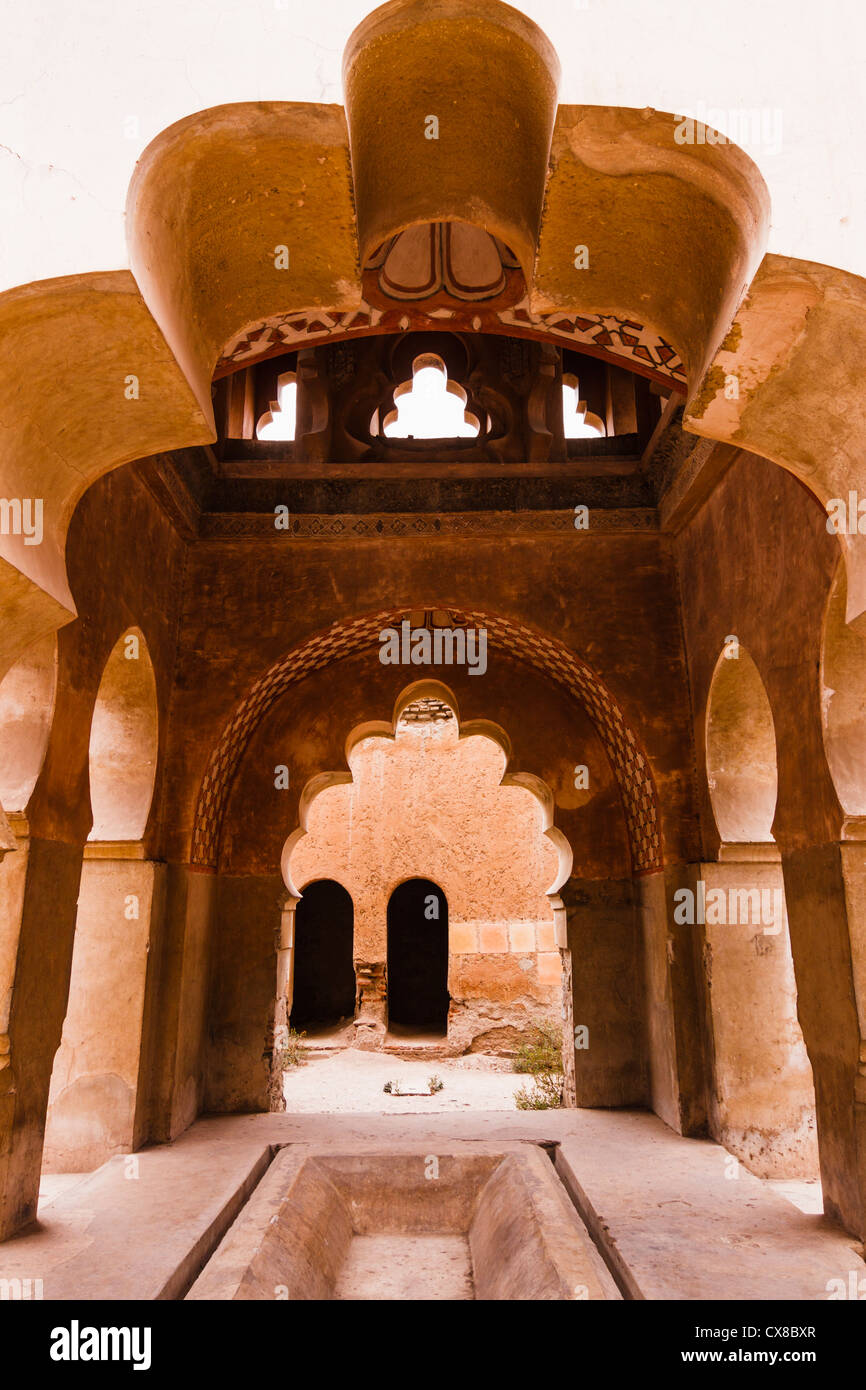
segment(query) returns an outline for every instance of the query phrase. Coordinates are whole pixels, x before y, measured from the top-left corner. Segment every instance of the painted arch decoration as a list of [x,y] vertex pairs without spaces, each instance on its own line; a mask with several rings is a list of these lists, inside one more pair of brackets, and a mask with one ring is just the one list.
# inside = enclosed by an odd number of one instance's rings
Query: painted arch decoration
[[[517,660],[528,663],[566,691],[585,708],[601,740],[617,779],[625,816],[633,870],[639,874],[655,871],[662,865],[662,845],[657,796],[649,761],[617,701],[594,671],[561,641],[515,620],[470,610],[447,610],[454,625],[487,629],[488,641]],[[211,754],[198,797],[192,835],[191,863],[213,869],[218,865],[222,825],[230,793],[246,748],[259,724],[287,690],[315,671],[342,659],[375,648],[383,628],[398,626],[408,612],[404,608],[360,616],[337,624],[307,639],[266,671],[251,687],[235,709]]]

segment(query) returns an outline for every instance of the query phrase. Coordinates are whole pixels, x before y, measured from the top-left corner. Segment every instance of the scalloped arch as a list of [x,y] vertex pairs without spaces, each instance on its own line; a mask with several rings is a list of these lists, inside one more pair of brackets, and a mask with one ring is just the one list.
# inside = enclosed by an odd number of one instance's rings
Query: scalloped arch
[[[521,622],[479,611],[450,609],[455,620],[486,629],[490,640],[510,656],[534,666],[582,704],[600,737],[617,779],[626,820],[633,872],[650,873],[662,866],[662,849],[657,797],[648,758],[614,697],[594,671],[561,641]],[[285,692],[314,671],[375,646],[381,630],[401,620],[408,611],[403,607],[355,617],[307,638],[256,680],[235,708],[211,754],[198,797],[192,835],[191,863],[214,869],[218,863],[222,826],[229,794],[245,750],[259,724]]]
[[[482,737],[493,743],[504,753],[507,766],[512,745],[504,729],[492,720],[477,719],[461,724],[456,699],[444,683],[433,680],[423,680],[406,686],[395,702],[392,722],[367,721],[355,726],[346,739],[347,754],[366,738],[385,738],[394,742],[401,712],[424,694],[443,700],[453,707],[458,726],[458,740],[474,737]],[[554,910],[562,905],[557,893],[570,876],[573,860],[571,846],[562,831],[554,825],[554,799],[551,789],[543,779],[532,773],[520,772],[511,774],[504,772],[499,786],[515,786],[527,791],[538,801],[542,811],[542,832],[557,852],[557,871],[552,882],[545,891]],[[289,893],[300,898],[301,892],[292,875],[292,859],[295,849],[307,833],[308,817],[313,801],[329,787],[351,783],[354,776],[338,771],[328,771],[311,777],[302,790],[299,806],[299,825],[286,839],[281,856],[281,872]]]

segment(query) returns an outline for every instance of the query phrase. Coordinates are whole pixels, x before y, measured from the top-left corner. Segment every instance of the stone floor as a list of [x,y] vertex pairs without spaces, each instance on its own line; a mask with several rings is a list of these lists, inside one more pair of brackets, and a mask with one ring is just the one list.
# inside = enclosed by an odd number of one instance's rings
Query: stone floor
[[[499,1111],[514,1109],[514,1094],[528,1079],[511,1071],[509,1061],[476,1053],[457,1058],[429,1060],[408,1060],[381,1052],[365,1051],[349,1048],[330,1052],[314,1046],[307,1051],[305,1064],[285,1072],[284,1089],[287,1112],[302,1113],[426,1114],[464,1110]],[[426,1091],[430,1076],[437,1075],[443,1083],[443,1090],[428,1096],[391,1095],[382,1090],[387,1081],[398,1081],[401,1091]]]
[[340,1301],[390,1301],[394,1300],[465,1301],[473,1299],[472,1267],[468,1239],[459,1235],[389,1235],[356,1236],[350,1245],[348,1257],[337,1282],[335,1298]]
[[740,1167],[737,1180],[726,1179],[726,1152],[713,1142],[680,1138],[653,1115],[642,1111],[559,1111],[535,1112],[464,1110],[431,1114],[269,1114],[204,1118],[174,1143],[115,1159],[79,1181],[48,1181],[55,1191],[32,1230],[0,1246],[0,1278],[41,1278],[47,1300],[182,1298],[268,1165],[275,1147],[296,1141],[349,1152],[357,1142],[374,1142],[391,1153],[401,1141],[428,1143],[434,1154],[437,1140],[495,1140],[556,1141],[558,1171],[626,1296],[650,1299],[826,1299],[828,1280],[866,1277],[861,1246],[819,1215],[806,1212]]

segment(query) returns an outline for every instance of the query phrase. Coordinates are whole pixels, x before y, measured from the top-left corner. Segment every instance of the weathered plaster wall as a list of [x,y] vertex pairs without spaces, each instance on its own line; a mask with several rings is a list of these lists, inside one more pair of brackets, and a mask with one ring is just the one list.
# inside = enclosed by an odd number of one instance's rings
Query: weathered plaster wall
[[91,1171],[116,1153],[133,1151],[146,1137],[142,1101],[147,1079],[142,1076],[142,1050],[147,970],[153,919],[160,920],[164,887],[164,866],[139,859],[84,859],[77,914],[68,1007],[52,1072],[43,1166],[48,1172]]
[[[273,540],[204,543],[193,548],[188,561],[184,620],[170,739],[170,857],[183,859],[188,853],[198,791],[208,756],[229,716],[252,682],[305,638],[355,614],[429,605],[468,607],[514,617],[560,639],[582,655],[607,684],[646,747],[659,791],[664,840],[670,854],[697,849],[689,777],[689,714],[676,590],[668,541],[654,534],[602,535],[574,531],[561,537],[496,539],[424,538],[313,542],[279,532]],[[496,673],[510,663],[491,646],[487,675],[470,679],[474,704],[482,704]],[[524,744],[532,744],[542,722],[524,714]],[[462,717],[485,717],[487,710],[466,709]],[[340,695],[350,708],[352,690],[344,685]],[[424,673],[413,666],[409,678]]]
[[707,895],[720,891],[725,898],[712,900],[722,908],[707,913],[703,948],[712,1055],[712,1082],[709,1117],[711,1133],[760,1177],[816,1177],[818,1169],[814,1087],[811,1068],[797,1017],[797,995],[784,895],[781,863],[726,862],[701,865]]
[[561,979],[559,952],[554,941],[552,908],[546,893],[557,877],[559,855],[544,831],[542,803],[528,788],[502,785],[508,757],[500,745],[484,735],[459,737],[457,719],[416,725],[398,723],[395,735],[366,738],[349,753],[352,782],[323,789],[312,801],[307,816],[307,834],[296,843],[287,866],[291,882],[299,890],[316,878],[334,878],[347,889],[354,903],[354,954],[357,962],[384,962],[387,956],[386,911],[394,889],[409,878],[431,878],[445,893],[448,909],[450,1011],[448,1022],[448,1045],[461,1051],[481,1035],[526,1029],[536,1019],[558,1014]]

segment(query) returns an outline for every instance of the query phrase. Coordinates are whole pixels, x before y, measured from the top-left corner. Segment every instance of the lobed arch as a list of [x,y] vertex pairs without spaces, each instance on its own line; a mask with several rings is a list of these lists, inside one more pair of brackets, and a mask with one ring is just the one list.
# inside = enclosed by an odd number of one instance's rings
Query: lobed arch
[[[557,853],[557,871],[546,892],[554,909],[562,906],[558,893],[570,876],[573,863],[572,849],[565,835],[554,823],[554,798],[551,789],[543,779],[531,773],[506,771],[513,751],[506,731],[496,722],[485,719],[461,720],[458,699],[445,683],[435,679],[423,679],[409,683],[395,699],[391,721],[363,721],[351,730],[345,741],[346,762],[350,761],[352,751],[363,741],[378,737],[393,742],[403,713],[407,707],[421,699],[435,699],[449,706],[457,723],[458,741],[480,736],[497,745],[504,756],[503,774],[499,785],[519,787],[529,792],[538,803],[542,814],[542,832]],[[313,801],[328,787],[353,783],[353,774],[335,771],[316,775],[306,783],[300,797],[298,826],[286,840],[281,857],[281,872],[289,893],[296,897],[302,897],[302,888],[294,879],[291,863],[295,849],[307,834],[308,816]],[[404,880],[398,877],[388,887],[392,894]]]
[[[615,698],[595,672],[561,641],[521,622],[483,611],[449,610],[456,623],[486,628],[489,642],[517,660],[528,663],[575,698],[585,708],[613,767],[623,804],[633,872],[644,875],[662,866],[662,841],[656,790],[649,761]],[[377,645],[381,629],[397,624],[408,614],[405,608],[384,610],[342,621],[304,640],[254,682],[233,711],[212,752],[199,791],[193,825],[190,860],[193,865],[215,869],[218,863],[222,825],[231,788],[246,748],[256,728],[285,691],[312,672]],[[323,777],[350,776],[326,773]]]

